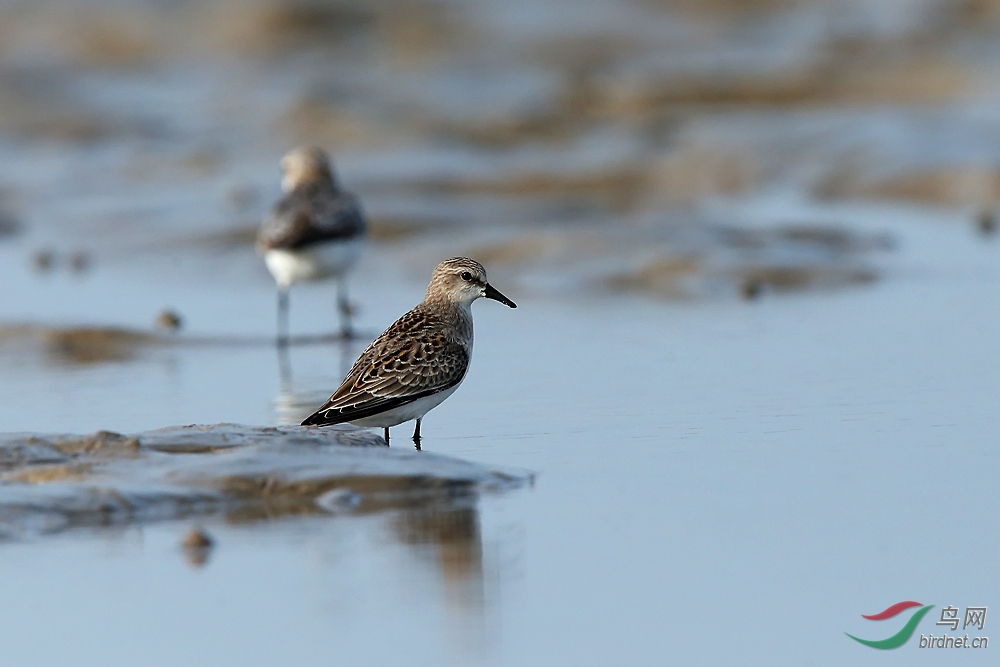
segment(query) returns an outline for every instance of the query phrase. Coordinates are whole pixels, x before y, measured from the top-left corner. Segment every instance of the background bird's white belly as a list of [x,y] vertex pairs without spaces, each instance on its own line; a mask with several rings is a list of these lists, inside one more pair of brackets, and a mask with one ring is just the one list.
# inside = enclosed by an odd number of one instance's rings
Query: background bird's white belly
[[410,403],[382,413],[350,422],[355,425],[365,427],[390,427],[422,417],[428,412],[448,398],[459,387],[461,383],[435,394],[418,399]]
[[360,255],[364,240],[358,239],[324,242],[300,249],[274,249],[266,251],[264,257],[268,269],[278,284],[286,288],[296,282],[316,280],[331,277],[339,277],[352,267]]

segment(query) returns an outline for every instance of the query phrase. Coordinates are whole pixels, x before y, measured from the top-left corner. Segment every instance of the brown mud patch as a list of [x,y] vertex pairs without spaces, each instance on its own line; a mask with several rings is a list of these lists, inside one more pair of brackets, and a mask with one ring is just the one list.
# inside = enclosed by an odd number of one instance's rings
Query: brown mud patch
[[872,267],[831,264],[797,265],[763,264],[729,267],[703,266],[697,258],[668,256],[656,259],[633,271],[611,276],[606,282],[607,287],[616,291],[637,291],[663,298],[679,300],[696,298],[706,292],[722,292],[751,300],[766,292],[795,292],[822,289],[830,289],[869,284],[878,279],[878,272]]
[[[86,365],[133,360],[148,352],[174,347],[226,347],[271,346],[276,344],[274,338],[265,336],[215,335],[184,335],[172,326],[155,330],[142,330],[117,327],[63,327],[38,324],[0,324],[0,351],[27,348],[41,353],[44,358],[56,364]],[[288,339],[289,346],[321,345],[341,342],[345,340],[341,333],[313,335],[295,335]],[[352,339],[365,340],[365,334],[360,332]],[[180,318],[178,314],[170,312],[171,318]]]
[[156,343],[158,339],[154,334],[117,328],[78,327],[65,329],[47,329],[42,334],[45,346],[50,355],[64,362],[74,364],[89,364],[132,359],[140,348]]
[[965,165],[944,165],[904,171],[882,176],[868,174],[861,168],[845,168],[834,172],[816,190],[817,196],[827,199],[861,199],[894,201],[933,206],[976,207],[1000,203],[1000,166],[989,164],[969,164]]
[[[481,491],[517,488],[531,479],[526,473],[497,470],[437,454],[385,447],[380,434],[347,426],[318,429],[298,427],[256,427],[221,425],[176,427],[129,435],[102,432],[89,436],[22,434],[0,435],[0,534],[9,538],[37,532],[52,532],[85,526],[137,523],[202,515],[221,515],[236,523],[293,515],[373,511],[447,504],[453,500],[474,498]],[[330,501],[331,491],[344,498]]]
[[507,196],[573,195],[604,198],[627,201],[648,188],[646,170],[637,165],[622,165],[618,167],[576,173],[556,172],[538,170],[511,174],[503,178],[489,179],[470,178],[459,180],[428,180],[419,184],[419,188],[431,193],[455,195],[468,194],[485,194]]
[[586,93],[572,96],[578,112],[605,119],[649,116],[673,109],[716,107],[751,109],[755,107],[815,107],[933,103],[956,99],[974,89],[975,73],[961,64],[932,60],[922,61],[905,60],[880,63],[865,62],[860,66],[831,65],[757,73],[746,72],[711,76],[684,73],[667,75],[643,74],[588,87]]

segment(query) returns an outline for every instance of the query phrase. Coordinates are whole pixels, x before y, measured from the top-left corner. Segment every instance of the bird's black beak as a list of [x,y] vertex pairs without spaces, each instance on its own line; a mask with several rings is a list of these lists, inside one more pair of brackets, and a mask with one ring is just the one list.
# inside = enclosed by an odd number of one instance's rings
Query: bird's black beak
[[511,308],[517,308],[516,304],[511,300],[493,287],[488,283],[486,283],[484,291],[484,297],[495,300],[504,304]]

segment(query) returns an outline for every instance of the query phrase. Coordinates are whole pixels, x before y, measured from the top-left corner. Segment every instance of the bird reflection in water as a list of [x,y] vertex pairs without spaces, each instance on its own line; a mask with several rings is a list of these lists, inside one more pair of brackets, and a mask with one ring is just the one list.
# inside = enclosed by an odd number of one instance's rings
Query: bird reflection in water
[[[411,575],[419,573],[416,580],[432,583],[430,605],[442,599],[447,621],[441,628],[453,650],[460,654],[461,664],[478,661],[493,644],[484,570],[484,553],[477,495],[443,488],[429,494],[406,492],[408,484],[396,478],[383,480],[383,493],[363,494],[353,502],[332,509],[329,504],[314,502],[292,502],[280,496],[267,501],[236,507],[225,513],[224,521],[227,528],[251,528],[260,536],[270,534],[275,540],[288,538],[281,527],[302,520],[311,522],[292,529],[298,535],[306,525],[312,540],[329,541],[337,546],[338,557],[330,561],[339,569],[351,560],[344,555],[344,522],[358,521],[378,534],[390,536],[389,544],[380,539],[375,542],[391,548],[391,542],[402,546],[410,564],[403,569]],[[188,536],[184,543],[184,554],[193,567],[204,566],[212,549],[211,543]],[[365,549],[357,558],[367,560],[374,555]],[[346,602],[336,593],[338,608]],[[393,484],[402,484],[395,493],[389,491]]]
[[415,547],[421,556],[433,559],[441,573],[446,587],[449,603],[459,607],[480,607],[483,603],[483,569],[481,536],[477,509],[470,502],[469,506],[451,507],[433,506],[404,512],[393,519],[392,528],[402,543]]
[[[328,386],[331,382],[331,376],[324,377],[322,381],[317,383],[309,382],[323,389],[311,390],[301,390],[296,388],[293,372],[292,346],[278,346],[277,351],[278,368],[281,388],[273,403],[278,425],[298,425],[315,410],[315,406],[323,402],[329,396]],[[308,346],[308,352],[311,356],[310,366],[334,370],[328,352],[333,349],[337,357],[337,374],[333,384],[338,384],[347,374],[360,346],[367,344],[363,341],[349,340],[337,340],[332,346],[326,345],[320,346],[312,345]],[[316,356],[318,351],[322,358]]]
[[448,632],[455,647],[476,655],[486,649],[487,629],[483,552],[479,515],[473,498],[456,503],[440,504],[410,509],[395,516],[390,520],[391,529],[400,542],[410,547],[418,559],[432,566],[440,575],[449,619]]

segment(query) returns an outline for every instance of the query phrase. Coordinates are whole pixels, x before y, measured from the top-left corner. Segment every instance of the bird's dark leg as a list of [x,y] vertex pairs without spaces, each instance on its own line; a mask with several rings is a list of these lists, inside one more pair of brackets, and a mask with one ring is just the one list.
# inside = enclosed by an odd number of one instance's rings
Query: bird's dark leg
[[415,447],[417,451],[421,451],[421,440],[420,431],[421,419],[417,418],[415,429],[413,435],[413,440]]
[[289,288],[279,286],[277,296],[277,302],[278,332],[277,343],[280,348],[288,345],[288,330],[289,308]]
[[385,442],[388,447],[389,445],[389,427],[384,427],[384,432]]
[[353,330],[351,321],[352,307],[349,301],[347,293],[346,277],[342,277],[337,282],[338,286],[337,291],[337,305],[341,328],[341,336],[346,339],[353,338]]

